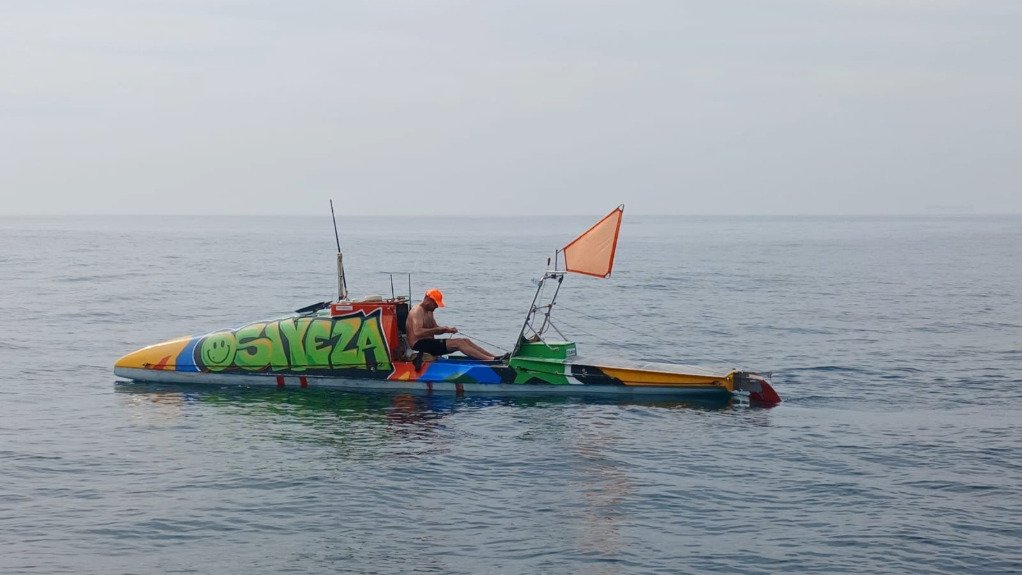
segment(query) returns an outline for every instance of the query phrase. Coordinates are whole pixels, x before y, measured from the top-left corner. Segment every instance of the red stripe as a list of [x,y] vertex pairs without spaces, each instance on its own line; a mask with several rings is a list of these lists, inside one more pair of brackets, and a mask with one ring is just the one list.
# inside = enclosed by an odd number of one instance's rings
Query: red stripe
[[303,388],[307,388],[308,386],[308,381],[306,377],[301,375],[299,379],[300,383],[300,387]]
[[277,376],[276,377],[276,383],[278,388],[284,388],[285,386],[285,381],[283,376],[279,375]]

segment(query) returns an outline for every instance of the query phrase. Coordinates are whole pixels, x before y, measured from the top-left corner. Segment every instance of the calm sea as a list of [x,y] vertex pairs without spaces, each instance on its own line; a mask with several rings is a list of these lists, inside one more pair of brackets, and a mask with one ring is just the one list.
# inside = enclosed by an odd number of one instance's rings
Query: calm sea
[[[777,408],[561,397],[516,399],[127,384],[112,376],[115,358],[144,345],[278,315],[334,295],[334,236],[329,217],[140,217],[0,218],[0,573],[30,573],[1019,573],[1022,560],[1022,217],[912,218],[711,218],[631,216],[626,212],[613,278],[570,277],[565,282],[555,325],[587,355],[732,366],[770,372],[784,403]],[[547,258],[597,217],[535,218],[340,218],[341,240],[353,295],[391,294],[391,272],[410,272],[413,295],[440,286],[448,304],[437,317],[500,352],[512,344]],[[407,294],[408,279],[398,275],[393,290]]]

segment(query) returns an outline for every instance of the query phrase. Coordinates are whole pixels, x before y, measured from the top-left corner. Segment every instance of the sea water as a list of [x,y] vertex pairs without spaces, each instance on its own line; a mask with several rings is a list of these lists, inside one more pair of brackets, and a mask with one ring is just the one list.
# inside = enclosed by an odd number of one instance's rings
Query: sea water
[[[1018,573],[1022,565],[1022,217],[791,218],[655,217],[625,215],[613,277],[605,280],[573,275],[564,281],[553,323],[584,355],[740,367],[770,373],[784,403],[774,408],[755,408],[740,400],[717,406],[663,399],[487,398],[119,383],[111,368],[118,356],[152,343],[271,317],[335,296],[335,241],[328,213],[320,217],[77,217],[0,219],[0,572],[7,573],[905,573]],[[447,305],[436,316],[498,354],[512,345],[549,257],[597,218],[339,218],[340,236],[352,295],[407,295],[417,299],[430,286],[443,289]]]

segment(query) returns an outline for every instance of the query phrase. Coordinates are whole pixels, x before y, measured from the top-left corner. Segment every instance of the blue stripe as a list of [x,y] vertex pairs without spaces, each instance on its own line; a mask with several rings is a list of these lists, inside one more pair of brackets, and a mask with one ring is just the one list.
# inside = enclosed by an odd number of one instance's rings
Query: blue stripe
[[201,337],[196,337],[191,339],[175,360],[176,371],[183,372],[199,372],[200,370],[194,360],[194,351]]

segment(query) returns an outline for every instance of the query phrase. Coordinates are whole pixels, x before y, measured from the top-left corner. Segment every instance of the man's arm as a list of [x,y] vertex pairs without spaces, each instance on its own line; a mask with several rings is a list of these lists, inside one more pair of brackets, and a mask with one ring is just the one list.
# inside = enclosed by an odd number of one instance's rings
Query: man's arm
[[445,333],[457,333],[453,328],[439,326],[433,327],[423,327],[423,319],[420,314],[409,314],[406,329],[409,341],[416,342],[421,339],[426,338]]

